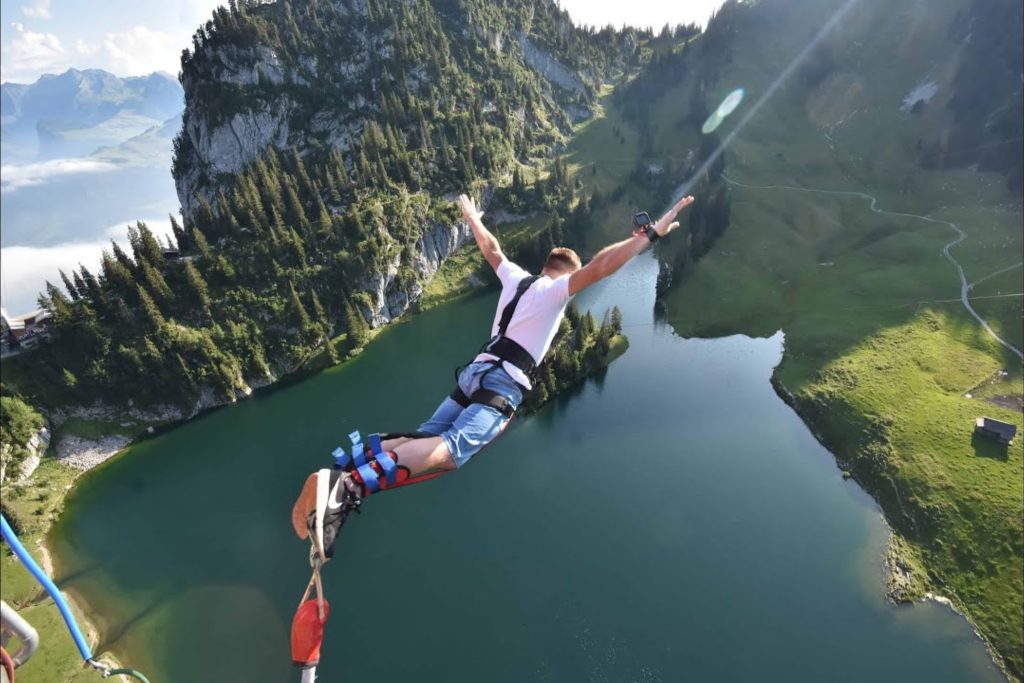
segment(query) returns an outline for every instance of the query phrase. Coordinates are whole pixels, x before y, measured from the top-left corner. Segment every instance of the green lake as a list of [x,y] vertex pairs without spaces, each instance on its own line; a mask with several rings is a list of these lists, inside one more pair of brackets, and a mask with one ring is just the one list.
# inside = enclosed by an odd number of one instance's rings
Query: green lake
[[[461,471],[435,481],[372,497],[343,530],[336,559],[323,570],[331,610],[319,674],[323,682],[386,681],[667,681],[1002,681],[1002,677],[966,621],[938,603],[895,608],[885,601],[882,559],[888,534],[876,506],[855,484],[843,480],[831,456],[769,385],[770,374],[782,355],[783,337],[687,340],[652,322],[655,261],[646,255],[578,299],[599,315],[614,303],[621,306],[632,347],[604,374],[530,418],[517,421],[500,440]],[[292,533],[288,512],[307,473],[330,463],[330,452],[348,432],[414,428],[451,388],[453,367],[470,359],[488,330],[496,298],[495,292],[433,310],[383,332],[358,359],[308,380],[243,401],[137,445],[80,481],[50,539],[62,585],[83,601],[106,635],[103,645],[158,681],[298,681],[289,656],[288,625],[308,578],[307,548]]]

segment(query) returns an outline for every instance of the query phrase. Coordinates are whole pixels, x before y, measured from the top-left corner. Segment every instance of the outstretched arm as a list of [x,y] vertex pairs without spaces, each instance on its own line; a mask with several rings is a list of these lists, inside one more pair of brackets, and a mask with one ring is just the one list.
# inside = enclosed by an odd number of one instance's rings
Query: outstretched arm
[[[570,296],[609,276],[618,270],[627,262],[646,248],[650,243],[648,238],[643,234],[632,236],[620,242],[607,246],[599,252],[581,269],[571,275],[568,283]],[[680,225],[673,220],[679,212],[695,200],[691,195],[682,199],[661,217],[653,227],[659,236],[663,237]]]
[[496,270],[505,257],[497,240],[491,232],[486,229],[481,220],[483,212],[477,210],[474,200],[463,193],[457,199],[464,218],[470,225],[477,243],[483,255],[492,268]]

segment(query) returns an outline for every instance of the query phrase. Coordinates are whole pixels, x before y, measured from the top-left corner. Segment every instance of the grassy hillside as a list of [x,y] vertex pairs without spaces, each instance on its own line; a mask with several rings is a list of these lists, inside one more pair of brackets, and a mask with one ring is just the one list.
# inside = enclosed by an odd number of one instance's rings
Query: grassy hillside
[[[1022,437],[1008,451],[971,437],[974,417],[987,415],[1022,426],[1020,360],[990,337],[962,307],[957,272],[941,251],[958,236],[951,227],[918,219],[874,213],[865,198],[788,189],[805,188],[859,192],[876,196],[880,208],[957,223],[968,236],[950,252],[964,266],[976,310],[1011,344],[1022,345],[1022,197],[1008,190],[1005,176],[968,169],[924,170],[917,162],[916,141],[938,135],[952,125],[949,109],[960,48],[949,45],[948,26],[969,3],[953,1],[929,4],[861,2],[737,138],[727,154],[726,174],[733,182],[731,224],[721,241],[664,300],[669,320],[681,335],[786,333],[786,355],[775,376],[778,387],[848,469],[882,505],[911,566],[923,567],[915,586],[949,597],[970,616],[1016,678],[1022,673],[1022,512],[1024,508]],[[720,97],[736,86],[747,87],[749,107],[837,4],[776,2],[756,7],[734,44],[733,59],[715,84]],[[922,81],[934,81],[937,95],[913,113],[899,109],[903,98]],[[683,78],[657,107],[670,120],[671,101],[693,87]],[[659,131],[659,147],[681,144],[663,125]]]

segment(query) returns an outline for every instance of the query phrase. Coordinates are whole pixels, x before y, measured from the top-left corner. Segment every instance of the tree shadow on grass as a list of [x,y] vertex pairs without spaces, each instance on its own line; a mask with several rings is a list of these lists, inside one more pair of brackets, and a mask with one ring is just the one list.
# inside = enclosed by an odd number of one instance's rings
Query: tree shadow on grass
[[1008,460],[1008,455],[1009,451],[1008,446],[987,437],[974,433],[972,436],[971,443],[976,457],[984,457],[1005,462]]

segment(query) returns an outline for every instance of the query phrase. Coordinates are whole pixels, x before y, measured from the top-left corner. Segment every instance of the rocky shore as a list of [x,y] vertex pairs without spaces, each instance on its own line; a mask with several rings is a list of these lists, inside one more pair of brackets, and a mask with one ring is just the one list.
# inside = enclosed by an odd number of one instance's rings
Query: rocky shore
[[81,471],[86,471],[101,464],[115,455],[132,441],[129,437],[115,434],[97,439],[88,439],[73,435],[65,436],[56,446],[56,456],[59,461]]

